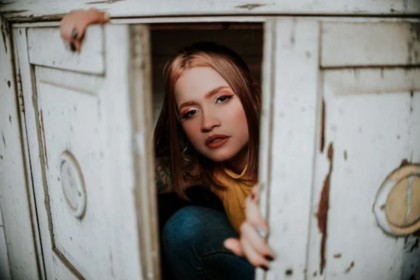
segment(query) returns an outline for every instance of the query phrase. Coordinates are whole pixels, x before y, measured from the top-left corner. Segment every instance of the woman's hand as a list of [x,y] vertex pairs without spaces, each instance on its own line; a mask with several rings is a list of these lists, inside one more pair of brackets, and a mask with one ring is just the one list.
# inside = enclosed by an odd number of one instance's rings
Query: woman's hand
[[70,49],[73,51],[80,51],[81,46],[81,42],[84,36],[87,26],[91,24],[100,23],[105,23],[109,21],[109,14],[106,12],[101,12],[95,9],[88,10],[80,10],[72,11],[63,17],[61,21],[60,26],[61,35],[64,41],[69,44]]
[[266,243],[266,239],[268,232],[268,227],[267,223],[261,215],[258,205],[259,203],[259,193],[258,184],[253,188],[251,196],[246,199],[246,207],[245,211],[246,217],[240,228],[240,239],[230,238],[224,242],[225,247],[237,255],[246,257],[252,265],[268,270],[270,261],[274,259],[275,255]]

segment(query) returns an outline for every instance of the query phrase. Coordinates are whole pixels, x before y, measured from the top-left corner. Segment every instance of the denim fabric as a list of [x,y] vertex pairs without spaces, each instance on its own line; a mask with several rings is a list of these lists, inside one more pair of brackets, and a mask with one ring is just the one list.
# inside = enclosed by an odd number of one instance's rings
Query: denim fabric
[[226,238],[233,237],[238,237],[238,235],[232,227],[224,213],[213,209],[197,206],[187,206],[176,212],[167,222],[163,230],[162,237],[163,249],[172,269],[173,273],[178,280],[194,280],[198,279],[203,280],[228,280],[249,280],[254,279],[255,271],[253,267],[246,259],[238,257],[223,247],[223,243]]

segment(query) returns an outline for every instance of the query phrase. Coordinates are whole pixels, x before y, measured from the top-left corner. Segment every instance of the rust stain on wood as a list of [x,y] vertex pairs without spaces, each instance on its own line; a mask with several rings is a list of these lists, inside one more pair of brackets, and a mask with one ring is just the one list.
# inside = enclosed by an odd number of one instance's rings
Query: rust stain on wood
[[43,116],[43,112],[41,109],[40,113],[41,129],[41,130],[43,141],[44,146],[45,160],[47,168],[48,168],[48,164],[47,149],[45,135],[44,125]]
[[2,132],[2,140],[5,148],[6,150],[7,146],[3,131]]
[[320,275],[322,275],[326,264],[326,256],[325,258],[326,251],[327,229],[328,214],[329,204],[329,199],[330,179],[333,169],[333,158],[334,152],[333,143],[330,143],[329,148],[328,146],[327,156],[330,162],[329,171],[324,181],[323,187],[319,204],[317,215],[318,227],[322,235],[320,253]]
[[247,4],[245,5],[235,6],[235,8],[245,9],[252,10],[256,8],[262,7],[263,6],[267,6],[263,4]]
[[353,260],[350,264],[350,265],[345,271],[345,273],[349,273],[354,266],[355,264]]
[[339,254],[334,254],[334,256],[332,257],[337,258],[341,258],[342,256],[342,254],[338,253]]
[[325,143],[325,100],[322,101],[321,118],[321,131],[320,148],[320,152],[322,153],[324,149]]

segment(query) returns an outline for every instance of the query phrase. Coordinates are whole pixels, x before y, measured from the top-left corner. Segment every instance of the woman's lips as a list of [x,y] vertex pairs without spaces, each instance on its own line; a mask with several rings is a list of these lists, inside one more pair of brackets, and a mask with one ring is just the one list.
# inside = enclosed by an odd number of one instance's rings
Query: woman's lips
[[207,138],[205,142],[206,146],[207,146],[212,149],[218,148],[219,147],[223,145],[229,140],[229,137],[230,136],[217,134],[218,135],[213,135]]

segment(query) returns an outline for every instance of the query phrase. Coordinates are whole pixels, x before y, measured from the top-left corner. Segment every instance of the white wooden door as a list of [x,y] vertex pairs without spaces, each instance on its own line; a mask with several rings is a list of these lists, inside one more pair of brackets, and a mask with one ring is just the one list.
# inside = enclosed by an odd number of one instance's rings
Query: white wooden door
[[27,133],[28,162],[36,206],[34,221],[38,226],[42,249],[39,253],[40,262],[44,265],[46,279],[158,279],[158,257],[153,154],[151,140],[151,107],[149,30],[146,26],[109,25],[89,27],[80,54],[65,49],[58,28],[19,28],[14,31],[19,86],[24,100],[24,127]]
[[[259,279],[417,279],[420,275],[420,237],[413,235],[400,237],[391,235],[380,227],[373,210],[378,190],[390,174],[402,165],[420,163],[420,25],[418,21],[410,22],[339,21],[292,18],[272,20],[266,24],[264,74],[264,96],[261,160],[262,208],[270,223],[271,231],[269,242],[278,255],[270,270],[265,276],[259,271]],[[417,194],[417,201],[408,201],[414,208],[420,205]],[[412,176],[410,180],[418,180],[419,177]],[[420,215],[413,220],[420,221]]]

